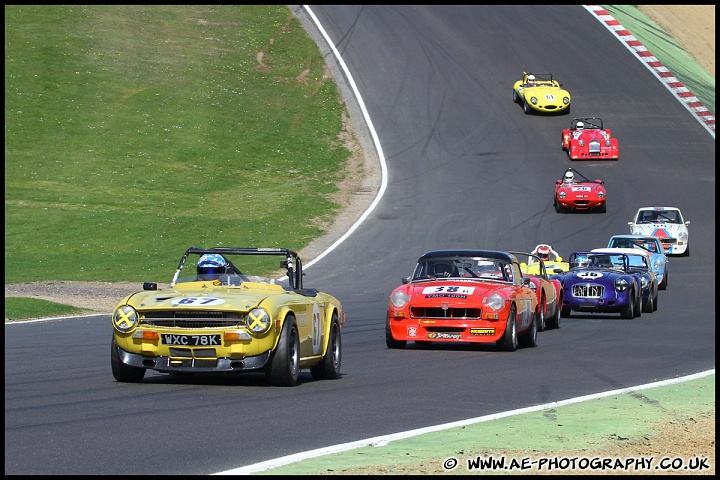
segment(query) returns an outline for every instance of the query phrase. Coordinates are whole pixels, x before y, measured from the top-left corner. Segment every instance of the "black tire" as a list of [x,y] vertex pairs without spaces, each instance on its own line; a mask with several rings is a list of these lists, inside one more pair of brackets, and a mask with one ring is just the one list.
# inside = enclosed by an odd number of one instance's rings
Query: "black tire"
[[523,111],[526,115],[531,113],[531,111],[529,105],[527,101],[524,101],[523,104]]
[[651,313],[654,311],[653,308],[653,299],[652,295],[650,296],[649,296],[647,300],[642,302],[642,312],[645,313]]
[[498,343],[498,347],[502,350],[512,352],[516,351],[518,346],[518,341],[516,325],[516,306],[513,304],[510,309],[506,325],[506,328],[502,338]]
[[653,299],[652,308],[653,312],[658,310],[658,298],[659,296],[656,291],[656,294],[654,298]]
[[341,360],[342,352],[341,329],[337,319],[336,312],[332,317],[329,333],[328,345],[324,356],[320,363],[310,368],[312,377],[316,380],[327,379],[337,379],[340,375]]
[[270,384],[277,386],[294,386],[297,382],[299,375],[299,353],[300,345],[297,324],[294,316],[288,315],[285,319],[279,340],[275,350],[272,354],[266,370],[266,377]]
[[560,299],[559,302],[560,302],[557,306],[555,313],[551,318],[546,321],[546,329],[559,329],[561,322],[561,307],[562,303]]
[[570,317],[571,313],[571,309],[568,307],[563,307],[562,306],[560,315],[562,318],[566,318]]
[[554,197],[554,205],[556,213],[564,213],[565,210],[563,206],[557,201],[557,197]]
[[386,347],[393,349],[401,349],[405,348],[407,341],[403,340],[397,340],[393,338],[390,327],[389,322],[390,322],[389,317],[386,320]]
[[643,310],[642,308],[643,306],[642,292],[641,291],[636,293],[636,301],[634,307],[634,316],[637,317],[641,317]]
[[127,383],[137,383],[141,382],[145,375],[147,369],[143,368],[130,366],[123,363],[118,352],[119,348],[113,339],[111,343],[111,367],[113,375],[116,381]]
[[690,255],[690,253],[689,244],[686,248],[685,252],[683,252],[682,256],[686,257]]
[[631,302],[630,300],[627,305],[622,308],[620,314],[621,318],[626,319],[631,319],[635,317],[634,312],[634,308],[635,302],[634,298],[631,298]]
[[538,323],[537,329],[539,333],[546,330],[547,326],[546,324],[545,313],[546,304],[545,297],[542,297],[542,302],[539,306]]
[[597,209],[598,213],[606,213],[607,211],[607,204],[605,201],[602,206]]
[[532,320],[531,325],[527,331],[519,338],[519,345],[525,348],[531,348],[537,346],[537,340],[539,319],[540,313],[539,314],[540,309],[535,313]]
[[661,290],[665,290],[667,289],[668,281],[668,272],[666,268],[663,275],[663,279],[662,281],[659,285],[659,289]]
[[519,103],[519,97],[517,92],[514,88],[513,90],[513,103]]

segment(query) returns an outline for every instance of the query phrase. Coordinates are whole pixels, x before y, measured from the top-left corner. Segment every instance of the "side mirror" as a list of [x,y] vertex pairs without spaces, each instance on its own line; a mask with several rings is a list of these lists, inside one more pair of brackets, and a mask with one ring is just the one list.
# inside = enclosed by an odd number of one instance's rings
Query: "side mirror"
[[144,282],[143,285],[143,290],[148,291],[155,291],[159,288],[157,288],[157,283],[153,282]]

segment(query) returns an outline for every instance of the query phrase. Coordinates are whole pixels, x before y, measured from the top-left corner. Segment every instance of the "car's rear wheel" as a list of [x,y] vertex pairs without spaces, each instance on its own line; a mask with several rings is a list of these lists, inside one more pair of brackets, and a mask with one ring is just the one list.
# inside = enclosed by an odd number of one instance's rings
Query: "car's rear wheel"
[[542,299],[542,303],[539,306],[538,322],[538,326],[537,330],[540,332],[544,331],[546,329],[545,310],[547,307],[545,298],[543,295]]
[[401,349],[405,348],[407,342],[403,340],[397,340],[393,338],[392,333],[390,327],[390,323],[389,316],[386,320],[386,347],[393,349]]
[[526,333],[523,334],[519,339],[519,343],[521,346],[526,348],[531,347],[537,347],[537,340],[539,319],[541,307],[539,311],[534,314],[531,324]]
[[556,329],[560,328],[561,318],[561,309],[560,305],[562,304],[561,299],[560,302],[556,308],[554,315],[546,321],[546,325],[547,329]]
[[330,327],[328,344],[326,352],[321,362],[310,368],[312,376],[315,380],[327,379],[335,379],[340,376],[341,356],[341,329],[337,318],[337,314],[333,314]]
[[299,375],[299,335],[295,317],[289,314],[285,319],[277,346],[270,359],[266,372],[266,377],[271,384],[277,386],[294,386],[297,382]]
[[146,369],[127,365],[120,359],[119,348],[113,339],[111,343],[111,367],[113,375],[116,381],[128,383],[138,383],[145,377]]
[[511,306],[507,321],[505,331],[498,346],[501,350],[512,352],[516,351],[518,346],[518,340],[516,326],[516,308],[514,304]]

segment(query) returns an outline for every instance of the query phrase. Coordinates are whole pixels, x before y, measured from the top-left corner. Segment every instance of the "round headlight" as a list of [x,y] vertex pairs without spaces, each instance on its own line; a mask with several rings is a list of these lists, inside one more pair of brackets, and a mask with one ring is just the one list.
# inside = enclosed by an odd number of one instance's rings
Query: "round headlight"
[[404,291],[400,290],[395,290],[390,297],[390,301],[392,305],[396,308],[403,308],[407,304],[410,299],[410,297],[406,295]]
[[570,101],[569,97],[563,97],[563,102],[566,106],[567,105],[571,102]]
[[533,105],[537,105],[538,103],[538,102],[537,98],[533,96],[530,100]]
[[678,235],[678,238],[684,242],[686,242],[688,238],[688,232],[684,231],[680,231]]
[[126,305],[124,305],[117,308],[114,312],[112,318],[113,325],[116,330],[122,333],[125,333],[135,328],[138,322],[138,317],[137,313],[133,307]]
[[628,286],[628,281],[624,278],[620,278],[616,280],[615,285],[616,290],[620,291],[621,292],[626,290]]
[[642,276],[641,279],[641,287],[644,289],[648,288],[649,282],[648,278],[644,276]]
[[485,304],[489,307],[494,310],[498,310],[502,309],[505,303],[505,299],[498,293],[493,293],[489,298],[485,299]]
[[271,327],[271,318],[269,313],[265,309],[259,308],[255,308],[248,313],[246,319],[246,324],[248,328],[252,333],[259,334],[266,332]]

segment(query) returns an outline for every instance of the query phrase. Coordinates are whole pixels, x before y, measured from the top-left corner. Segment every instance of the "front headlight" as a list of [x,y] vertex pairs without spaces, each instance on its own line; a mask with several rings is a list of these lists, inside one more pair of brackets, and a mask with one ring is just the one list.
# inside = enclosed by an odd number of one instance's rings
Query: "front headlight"
[[653,269],[656,270],[661,270],[663,267],[663,263],[661,258],[656,258],[653,262]]
[[138,315],[134,308],[130,306],[125,305],[117,308],[114,312],[112,318],[113,325],[116,330],[122,333],[126,333],[135,328],[138,322]]
[[533,96],[533,97],[530,98],[530,101],[533,105],[537,105],[538,103],[538,102],[537,98]]
[[494,310],[498,310],[502,309],[505,303],[505,299],[499,293],[494,293],[488,298],[484,299],[484,303],[489,307]]
[[248,328],[252,333],[259,334],[266,332],[271,327],[271,316],[265,309],[259,308],[255,308],[249,312],[246,318],[246,324]]
[[641,285],[642,289],[647,289],[649,285],[649,281],[647,277],[643,276],[641,278]]
[[615,282],[615,289],[620,292],[622,292],[626,290],[628,286],[628,281],[624,278],[618,278]]
[[563,97],[563,102],[566,106],[567,105],[570,103],[570,98],[568,97]]
[[611,143],[609,139],[606,139],[605,142],[606,147],[610,147],[611,145]]
[[404,291],[400,290],[396,290],[391,294],[390,299],[391,304],[396,308],[400,309],[404,307],[409,301],[411,296],[406,295]]
[[582,147],[583,145],[584,147],[584,143],[585,143],[583,139],[580,139],[578,143],[580,144],[578,145]]
[[565,191],[561,191],[559,194],[559,196],[562,200],[563,199],[566,197],[566,193]]
[[688,232],[686,231],[680,231],[678,235],[678,239],[683,240],[681,241],[686,242],[688,238]]
[[597,197],[601,199],[605,197],[605,192],[603,191],[598,191],[597,195],[599,196]]

